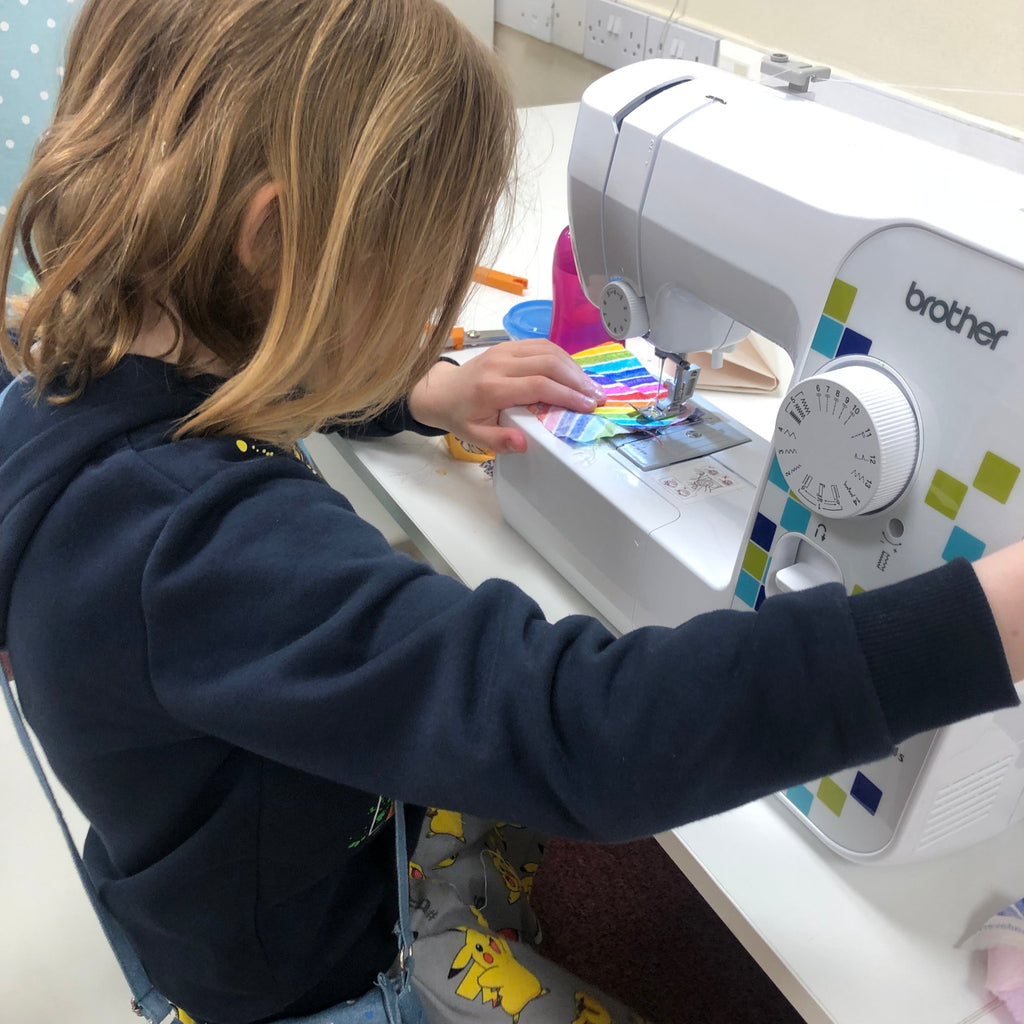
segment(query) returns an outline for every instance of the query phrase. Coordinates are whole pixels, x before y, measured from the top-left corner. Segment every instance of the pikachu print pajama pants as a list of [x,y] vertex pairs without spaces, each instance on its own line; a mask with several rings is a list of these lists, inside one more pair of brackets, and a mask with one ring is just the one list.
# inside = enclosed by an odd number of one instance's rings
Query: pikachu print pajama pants
[[530,888],[542,854],[537,834],[511,825],[485,822],[460,814],[430,809],[410,863],[411,923],[414,935],[414,983],[430,1024],[644,1024],[634,1012],[541,956],[536,950],[541,931],[529,903]]

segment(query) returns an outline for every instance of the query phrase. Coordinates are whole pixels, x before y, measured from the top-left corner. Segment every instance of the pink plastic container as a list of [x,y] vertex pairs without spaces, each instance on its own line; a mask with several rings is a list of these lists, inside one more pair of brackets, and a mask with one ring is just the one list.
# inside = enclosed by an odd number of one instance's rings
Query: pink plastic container
[[569,228],[565,227],[559,236],[554,250],[553,267],[553,307],[549,339],[571,354],[599,345],[611,340],[602,322],[599,310],[588,300],[581,287],[571,243]]

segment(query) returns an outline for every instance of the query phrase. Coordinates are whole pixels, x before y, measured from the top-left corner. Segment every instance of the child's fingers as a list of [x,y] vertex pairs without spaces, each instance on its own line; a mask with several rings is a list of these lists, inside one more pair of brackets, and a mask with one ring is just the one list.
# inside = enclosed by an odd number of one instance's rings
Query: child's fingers
[[563,383],[546,374],[517,377],[506,380],[502,385],[503,396],[502,407],[521,405],[529,406],[539,402],[581,413],[591,413],[604,399],[603,394],[595,393],[595,389],[589,388],[585,391],[578,390],[574,382]]
[[554,352],[546,352],[535,357],[538,365],[529,367],[534,373],[541,374],[560,385],[603,402],[604,396],[600,388],[569,355],[553,346]]
[[531,339],[527,341],[518,341],[492,350],[496,358],[500,358],[506,367],[505,372],[511,377],[545,377],[576,392],[594,397],[600,403],[605,397],[599,387],[568,354],[547,340]]

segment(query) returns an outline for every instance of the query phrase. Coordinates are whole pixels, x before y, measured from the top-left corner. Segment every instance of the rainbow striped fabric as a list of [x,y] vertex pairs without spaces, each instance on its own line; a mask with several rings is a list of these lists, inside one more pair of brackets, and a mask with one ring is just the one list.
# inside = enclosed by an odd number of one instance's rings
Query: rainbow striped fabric
[[534,405],[533,410],[547,429],[558,438],[578,444],[592,443],[603,438],[639,430],[648,431],[655,427],[664,427],[678,421],[681,417],[672,417],[654,421],[640,418],[638,413],[666,394],[669,386],[661,384],[621,343],[608,342],[574,354],[573,358],[604,391],[607,401],[592,414],[580,414],[547,405]]

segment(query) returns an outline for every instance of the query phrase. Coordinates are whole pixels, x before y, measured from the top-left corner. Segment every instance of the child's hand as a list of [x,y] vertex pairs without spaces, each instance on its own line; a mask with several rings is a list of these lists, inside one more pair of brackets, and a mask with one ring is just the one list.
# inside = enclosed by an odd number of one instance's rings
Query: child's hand
[[446,429],[462,440],[498,453],[521,452],[526,450],[526,437],[520,429],[498,426],[498,415],[504,408],[541,402],[582,413],[590,413],[605,400],[602,391],[562,349],[545,340],[520,340],[493,346],[461,365],[440,361],[414,387],[409,397],[409,408],[416,420],[426,425]]

